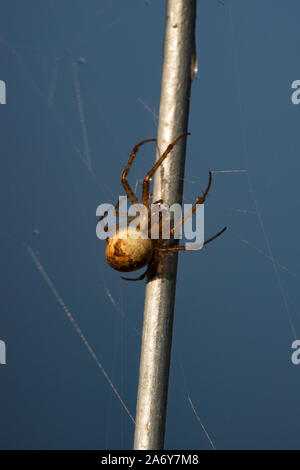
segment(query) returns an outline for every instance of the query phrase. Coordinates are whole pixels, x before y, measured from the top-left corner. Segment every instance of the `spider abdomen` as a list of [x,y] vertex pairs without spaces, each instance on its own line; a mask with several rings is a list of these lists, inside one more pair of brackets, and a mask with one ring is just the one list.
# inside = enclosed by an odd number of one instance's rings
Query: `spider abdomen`
[[127,228],[118,231],[113,235],[107,239],[107,244],[105,254],[107,261],[111,267],[119,271],[126,272],[133,271],[141,268],[148,264],[151,260],[153,255],[153,245],[151,239],[143,237],[143,233],[138,231],[134,228]]

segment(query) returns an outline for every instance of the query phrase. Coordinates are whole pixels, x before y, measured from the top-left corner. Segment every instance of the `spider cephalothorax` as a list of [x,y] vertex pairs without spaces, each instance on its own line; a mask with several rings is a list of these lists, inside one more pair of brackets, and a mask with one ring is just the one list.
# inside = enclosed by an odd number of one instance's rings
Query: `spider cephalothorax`
[[[110,237],[106,238],[106,258],[110,266],[115,269],[122,272],[128,272],[137,270],[147,265],[146,271],[142,275],[137,278],[122,278],[131,281],[144,279],[147,274],[154,271],[161,257],[165,253],[172,253],[186,250],[186,246],[174,246],[166,244],[166,240],[162,235],[161,227],[159,227],[159,239],[152,239],[150,236],[151,232],[150,199],[150,182],[155,172],[165,159],[179,140],[189,133],[183,133],[170,143],[164,152],[151,169],[146,175],[143,181],[142,200],[143,205],[147,208],[148,213],[147,222],[145,227],[139,228],[131,226],[118,230]],[[137,144],[133,149],[131,153],[127,164],[122,174],[122,184],[125,191],[132,204],[139,204],[139,200],[128,183],[127,178],[130,168],[140,146],[148,142],[154,141],[157,139],[147,139]],[[209,171],[209,179],[207,187],[202,196],[198,198],[190,213],[191,216],[205,200],[210,188],[212,180],[212,173]],[[226,227],[202,244],[205,245],[212,241],[225,231]],[[119,201],[115,207],[116,215],[119,216]],[[174,235],[174,226],[169,232],[170,240]],[[182,218],[180,225],[184,224],[186,218]],[[158,201],[154,204],[162,203],[164,201]],[[136,217],[131,217],[131,220]],[[99,219],[102,220],[104,216]]]

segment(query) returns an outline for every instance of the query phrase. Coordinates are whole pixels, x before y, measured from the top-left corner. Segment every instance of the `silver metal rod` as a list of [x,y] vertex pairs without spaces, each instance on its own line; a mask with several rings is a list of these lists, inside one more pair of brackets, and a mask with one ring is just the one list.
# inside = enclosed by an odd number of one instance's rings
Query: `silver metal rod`
[[[172,335],[173,317],[176,285],[177,263],[177,254],[167,254],[155,276],[148,280],[146,287],[141,353],[135,429],[134,449],[139,450],[162,449],[164,445],[166,414]],[[157,150],[156,161],[169,144],[180,134],[187,131],[191,82],[196,72],[195,36],[196,0],[167,0],[167,4],[161,91],[157,140]],[[154,181],[153,200],[162,200],[169,205],[182,202],[182,198],[186,142],[184,137],[174,148],[161,167],[156,173]]]

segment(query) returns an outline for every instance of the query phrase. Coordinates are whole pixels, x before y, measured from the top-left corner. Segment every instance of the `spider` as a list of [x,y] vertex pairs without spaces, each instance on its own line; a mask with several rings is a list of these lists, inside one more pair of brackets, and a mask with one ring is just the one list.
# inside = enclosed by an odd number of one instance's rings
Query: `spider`
[[[166,240],[163,239],[161,230],[160,230],[158,239],[144,238],[138,229],[131,227],[125,227],[118,230],[111,236],[106,239],[106,249],[105,253],[106,259],[109,265],[116,270],[123,272],[135,271],[147,265],[147,270],[137,278],[132,278],[122,277],[123,280],[134,281],[143,280],[146,276],[154,273],[163,255],[167,253],[173,253],[187,250],[186,246],[166,246]],[[148,212],[148,218],[147,225],[149,234],[151,229],[150,214],[150,182],[154,174],[166,158],[178,141],[190,133],[183,133],[170,143],[158,160],[148,172],[143,180],[142,201]],[[128,174],[134,159],[140,147],[146,143],[156,141],[156,139],[152,138],[141,141],[133,148],[126,166],[122,173],[121,183],[126,193],[132,204],[139,204],[139,200],[127,181]],[[198,206],[204,203],[211,186],[212,178],[212,174],[210,170],[208,184],[202,196],[198,198],[189,215],[190,216],[197,210]],[[221,235],[226,230],[225,226],[221,231],[204,242],[203,245],[206,245]],[[116,215],[121,215],[119,211],[120,199],[115,207]],[[170,231],[170,239],[174,234],[174,226]],[[179,225],[183,225],[186,219],[183,217]],[[164,202],[160,200],[153,204],[158,204]],[[99,221],[105,217],[101,215]],[[129,216],[133,220],[136,216]],[[121,227],[118,223],[116,228]]]

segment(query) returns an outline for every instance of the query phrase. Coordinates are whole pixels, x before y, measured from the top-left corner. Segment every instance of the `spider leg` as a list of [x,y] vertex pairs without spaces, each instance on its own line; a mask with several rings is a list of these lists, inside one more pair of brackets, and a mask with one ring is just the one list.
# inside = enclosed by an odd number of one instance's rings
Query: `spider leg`
[[[119,199],[115,206],[115,213],[116,217],[128,217],[126,218],[132,220],[137,217],[136,216],[132,216],[125,213],[124,214],[119,212],[119,207],[121,200]],[[103,227],[105,232],[113,230],[115,228],[119,228],[123,226],[126,226],[125,222],[124,222],[120,224],[117,224],[113,227]],[[97,223],[101,222],[106,216],[109,213],[107,212],[106,212],[99,218]],[[126,198],[126,196],[125,195],[122,199]]]
[[[158,248],[157,249],[158,251],[163,252],[172,252],[187,251],[191,251],[184,246],[175,246],[177,247]],[[203,246],[206,245],[214,240],[218,237],[224,232],[226,231],[227,227],[224,227],[222,230],[215,235],[208,239],[209,240],[204,241]]]
[[147,139],[140,142],[134,147],[131,153],[127,164],[125,168],[122,173],[121,183],[127,195],[132,203],[133,204],[138,204],[139,200],[130,186],[127,180],[127,176],[131,167],[133,161],[138,151],[139,147],[149,142],[156,141],[155,137],[150,139]]
[[[148,211],[148,237],[151,238],[151,213],[152,212]],[[163,200],[161,199],[158,200],[152,203],[152,205],[161,204],[163,203]],[[162,218],[161,212],[159,215],[159,220],[163,219]],[[161,221],[159,226],[160,228],[161,226]],[[161,230],[161,228],[158,229]]]
[[179,223],[170,230],[170,236],[173,236],[176,229],[184,224],[186,220],[194,214],[198,207],[200,205],[204,203],[211,186],[212,180],[212,173],[213,172],[209,171],[209,180],[206,189],[201,197],[199,197],[189,213],[184,217],[183,217]]
[[149,191],[151,178],[152,178],[155,172],[158,168],[163,162],[167,156],[171,151],[178,141],[185,136],[190,135],[190,133],[186,132],[177,137],[172,143],[168,145],[168,146],[156,163],[155,163],[151,169],[146,175],[143,182],[142,201],[143,203],[148,209],[150,212],[149,195]]
[[[127,213],[121,213],[117,211],[116,210],[116,214],[114,214],[118,217],[127,217],[127,219],[132,219],[136,218],[136,216],[125,214]],[[103,214],[98,220],[98,222],[100,222],[106,217],[107,213]]]

